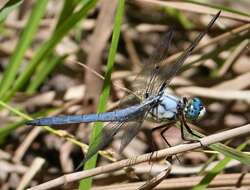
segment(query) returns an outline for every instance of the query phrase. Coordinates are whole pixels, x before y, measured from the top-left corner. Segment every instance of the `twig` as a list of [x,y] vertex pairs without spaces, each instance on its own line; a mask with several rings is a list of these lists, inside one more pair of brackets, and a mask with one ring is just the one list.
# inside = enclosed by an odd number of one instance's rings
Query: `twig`
[[218,77],[221,77],[226,74],[226,73],[230,68],[236,61],[244,51],[247,47],[250,41],[249,39],[245,39],[247,40],[242,41],[235,49],[226,60],[225,62],[218,72]]
[[[113,26],[114,22],[114,16],[115,14],[118,1],[114,0],[110,0],[108,4],[105,0],[101,0],[103,1],[100,1],[100,11],[97,18],[95,27],[90,39],[90,50],[88,53],[87,61],[86,65],[87,65],[91,68],[99,73],[101,72],[102,64],[102,56],[105,48],[112,33]],[[91,100],[91,105],[95,110],[98,104],[99,96],[101,92],[103,84],[103,81],[98,78],[94,79],[92,73],[87,72],[84,76],[84,79],[86,87],[86,92],[89,92],[85,94],[84,101],[87,102]],[[93,80],[95,81],[93,86]]]
[[159,174],[154,177],[138,188],[136,189],[139,190],[150,190],[157,186],[158,185],[165,179],[166,179],[169,174],[171,170],[171,165],[167,160],[165,168],[166,166],[166,168],[159,173]]
[[38,127],[34,128],[33,128],[29,134],[27,136],[24,141],[23,141],[15,152],[14,156],[13,157],[13,161],[18,163],[19,162],[20,162],[23,157],[25,154],[25,153],[28,149],[37,136],[39,135],[42,130],[42,128],[36,128]]
[[[186,177],[176,178],[166,179],[159,184],[155,189],[156,190],[163,190],[161,189],[168,190],[172,190],[189,189],[198,184],[202,178],[202,176],[191,176],[193,177],[188,176],[190,177]],[[237,183],[240,178],[242,174],[238,174],[221,174],[215,177],[215,179],[210,183],[209,187],[213,187],[213,189],[219,190],[219,187],[226,187],[227,190],[230,189],[237,189],[236,187]],[[112,190],[116,189],[123,190],[133,190],[137,188],[146,182],[136,182],[132,183],[116,184],[112,185],[96,187],[93,187],[92,190]],[[244,177],[241,184],[241,187],[248,186],[250,185],[250,175],[249,173],[244,176]],[[232,188],[228,187],[230,186],[234,186]]]
[[149,159],[153,160],[160,159],[183,152],[210,145],[216,143],[236,137],[241,135],[245,135],[250,133],[250,124],[236,128],[232,129],[212,135],[205,137],[201,138],[199,142],[187,144],[183,144],[179,145],[169,148],[154,152],[153,154],[151,153],[146,154],[136,157],[129,159],[122,160],[111,164],[85,171],[78,172],[66,175],[63,176],[31,188],[28,190],[43,190],[53,188],[63,184],[76,181],[85,178],[95,176],[101,174],[110,172],[121,169],[121,168],[130,166],[138,164],[149,161]]
[[[78,61],[73,60],[69,60],[69,59],[66,61],[78,64],[83,67],[85,67],[83,68],[89,71],[97,77],[103,80],[104,80],[104,77],[96,71],[88,66]],[[122,87],[114,82],[112,82],[113,85],[122,90],[125,92],[130,93],[128,94],[132,94],[136,96],[137,96],[133,91],[127,88]]]
[[28,185],[31,180],[41,168],[42,166],[45,162],[46,161],[42,158],[39,158],[39,157],[35,159],[32,164],[30,168],[29,169],[22,178],[17,188],[17,190],[22,190]]
[[226,90],[206,88],[202,87],[191,86],[189,87],[183,87],[178,89],[177,92],[181,94],[188,94],[195,95],[201,97],[212,98],[220,100],[243,100],[249,102],[250,102],[250,90]]

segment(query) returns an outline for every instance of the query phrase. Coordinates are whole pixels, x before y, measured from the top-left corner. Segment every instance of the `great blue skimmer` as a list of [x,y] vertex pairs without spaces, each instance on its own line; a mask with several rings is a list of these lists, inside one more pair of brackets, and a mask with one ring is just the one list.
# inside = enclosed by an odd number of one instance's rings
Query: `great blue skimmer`
[[[200,99],[195,97],[191,99],[177,97],[166,92],[166,88],[169,86],[170,82],[180,69],[184,62],[211,27],[219,16],[221,12],[218,12],[212,19],[205,30],[198,35],[193,42],[181,55],[177,60],[175,64],[170,65],[167,67],[161,67],[164,63],[166,56],[162,55],[160,59],[157,62],[150,65],[151,73],[146,82],[143,91],[142,96],[138,103],[127,107],[108,112],[82,115],[73,115],[50,117],[32,120],[27,122],[28,125],[39,126],[72,124],[86,122],[110,122],[106,125],[105,125],[102,131],[90,146],[84,160],[88,160],[101,149],[105,148],[112,140],[114,136],[122,129],[125,129],[121,140],[120,153],[127,146],[140,130],[144,120],[147,118],[151,118],[156,122],[160,122],[173,123],[180,122],[182,131],[182,136],[185,140],[184,132],[184,128],[193,135],[195,135],[189,127],[186,121],[193,122],[201,118],[205,114],[205,109]],[[168,49],[172,36],[172,32],[167,33],[167,41],[165,42],[165,49]]]

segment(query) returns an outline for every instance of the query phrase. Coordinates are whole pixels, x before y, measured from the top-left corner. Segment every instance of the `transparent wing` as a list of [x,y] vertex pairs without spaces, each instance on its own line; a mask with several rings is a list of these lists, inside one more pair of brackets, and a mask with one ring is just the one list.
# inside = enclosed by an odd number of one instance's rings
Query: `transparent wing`
[[163,37],[159,44],[150,58],[145,62],[141,71],[137,74],[135,78],[132,82],[132,87],[134,90],[134,94],[127,94],[126,93],[125,98],[122,98],[119,104],[119,108],[124,107],[131,105],[135,103],[139,103],[145,98],[145,94],[153,90],[155,81],[157,81],[157,80],[159,73],[159,63],[163,60],[165,60],[168,55],[168,53],[173,35],[173,31],[171,28]]
[[121,140],[121,144],[119,149],[119,153],[122,153],[123,151],[126,147],[138,133],[140,130],[141,129],[144,118],[142,118],[144,117],[140,118],[136,121],[133,121],[126,123],[124,127],[123,128],[123,135]]
[[[206,35],[216,20],[219,16],[220,14],[220,10],[212,19],[209,23],[205,30],[199,34],[198,35],[190,45],[180,56],[175,63],[167,67],[163,68],[160,69],[160,73],[159,76],[162,81],[158,87],[158,91],[162,88],[164,88],[169,85],[169,84],[174,76],[175,76],[182,66],[185,61],[190,55],[194,49],[205,35],[205,33]],[[164,66],[164,61],[160,63]]]
[[108,124],[103,127],[103,128],[94,140],[89,146],[88,152],[86,154],[84,158],[81,163],[77,166],[76,171],[80,169],[85,163],[87,161],[99,151],[106,147],[113,139],[113,138],[119,131],[125,123],[126,122],[109,122]]
[[142,113],[141,117],[139,117],[136,121],[132,121],[128,123],[126,123],[124,130],[123,136],[121,141],[120,150],[119,148],[119,153],[123,152],[123,151],[126,147],[138,133],[140,130],[142,126],[143,122],[147,116],[149,112],[149,110],[147,110]]
[[94,140],[89,146],[88,152],[87,152],[83,161],[84,164],[87,160],[88,160],[100,150],[101,150],[107,146],[109,144],[110,144],[113,139],[113,138],[120,130],[125,123],[126,122],[111,122],[104,126],[104,127],[100,133],[97,136]]
[[159,44],[157,46],[154,52],[148,60],[141,66],[143,67],[141,71],[137,76],[133,82],[133,88],[136,89],[136,93],[139,97],[143,97],[154,88],[154,84],[158,77],[159,73],[159,65],[162,60],[165,60],[168,55],[168,53],[173,36],[173,31],[171,28],[163,37]]
[[[173,30],[169,30],[165,35],[163,39],[157,47],[155,51],[155,52],[145,64],[145,66],[133,82],[134,86],[137,90],[135,93],[136,95],[131,94],[131,95],[125,98],[121,100],[119,108],[120,107],[124,107],[124,105],[128,106],[129,105],[133,105],[134,101],[137,103],[142,100],[137,98],[140,97],[144,97],[145,99],[145,94],[146,94],[153,90],[154,86],[154,83],[157,78],[159,73],[159,69],[158,65],[161,61],[162,60],[166,59],[169,49],[173,35]],[[119,131],[122,127],[123,131],[123,136],[121,140],[121,144],[120,146],[119,153],[121,153],[132,140],[138,133],[140,130],[143,122],[148,112],[148,110],[143,113],[141,117],[139,117],[136,121],[132,121],[124,123],[123,126],[120,126]],[[131,99],[129,98],[128,97],[131,97]],[[144,79],[147,78],[147,80]]]
[[122,129],[124,130],[124,134],[121,143],[120,152],[124,151],[123,150],[130,142],[136,135],[139,131],[143,122],[144,118],[145,120],[146,114],[144,113],[148,113],[148,110],[146,110],[139,114],[135,121],[114,122],[111,122],[104,126],[104,127],[94,140],[90,145],[87,153],[83,161],[84,164],[87,160],[88,160],[100,150],[101,150],[111,143],[111,142],[116,134]]
[[[152,56],[146,64],[145,68],[143,70],[142,75],[146,76],[150,76],[147,81],[146,79],[142,77],[142,83],[138,82],[138,85],[141,85],[143,90],[140,91],[140,93],[150,95],[154,95],[158,94],[160,90],[162,90],[167,87],[173,78],[178,72],[182,66],[185,61],[204,36],[210,29],[220,14],[220,12],[218,12],[212,19],[209,23],[206,29],[202,32],[195,38],[193,42],[181,55],[174,64],[168,65],[166,63],[168,54],[167,53],[170,46],[171,40],[173,35],[173,31],[171,30],[170,30],[159,44],[159,45],[156,49],[156,53]],[[140,87],[135,87],[138,88]]]

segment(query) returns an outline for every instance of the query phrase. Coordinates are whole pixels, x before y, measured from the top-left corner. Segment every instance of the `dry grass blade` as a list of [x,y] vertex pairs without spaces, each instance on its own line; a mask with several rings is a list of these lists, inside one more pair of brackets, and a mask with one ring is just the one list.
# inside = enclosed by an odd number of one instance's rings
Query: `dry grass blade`
[[17,190],[21,190],[26,188],[25,187],[29,184],[31,180],[41,168],[45,162],[46,161],[42,158],[36,158],[31,165],[31,166],[27,172],[26,172],[22,178],[22,179],[19,184]]
[[159,174],[154,177],[138,188],[138,190],[150,190],[154,188],[162,182],[169,174],[171,170],[171,164],[167,161],[166,165],[166,169],[165,169],[159,173]]
[[[241,34],[240,33],[250,29],[250,24],[246,24],[244,25],[243,25],[230,31],[224,33],[210,40],[205,44],[204,45],[200,44],[194,49],[193,53],[200,51],[202,49],[217,43],[220,41],[225,40],[229,40],[237,34]],[[167,59],[168,60],[164,61],[165,66],[166,65],[172,62],[176,61],[176,59],[183,53],[181,52],[174,54],[167,58]]]
[[246,72],[248,73],[245,73],[239,76],[232,79],[233,80],[229,80],[219,83],[221,84],[217,84],[217,85],[212,87],[212,89],[230,90],[239,90],[247,88],[250,84],[250,72]]
[[13,159],[13,161],[18,162],[20,162],[23,157],[25,154],[25,153],[31,145],[35,138],[39,135],[42,130],[42,128],[33,128],[30,133],[29,133],[24,141],[23,141],[15,152]]
[[226,73],[235,61],[237,60],[247,47],[249,43],[249,39],[245,39],[247,40],[242,41],[240,45],[235,49],[229,57],[221,68],[218,73],[219,77],[221,77],[226,74]]
[[[191,176],[187,177],[184,177],[168,179],[165,180],[160,184],[153,189],[158,190],[163,190],[161,189],[168,190],[190,189],[194,186],[203,178],[201,176],[189,177]],[[224,189],[236,189],[237,184],[241,177],[241,174],[222,174],[220,175],[219,175],[214,179],[210,185],[211,187],[215,187],[213,189],[219,190],[221,186],[226,188]],[[106,186],[98,187],[94,187],[93,190],[111,190],[115,189],[124,190],[133,190],[137,188],[143,184],[143,182],[136,182],[134,183],[130,183]],[[246,174],[243,178],[241,182],[241,186],[244,190],[244,186],[247,189],[250,184],[250,174]],[[230,187],[228,186],[232,186],[232,188]],[[209,187],[208,190],[210,189]]]
[[[78,64],[88,71],[95,75],[97,77],[101,79],[102,80],[104,80],[104,77],[96,71],[91,68],[88,66],[80,62],[71,60],[67,60],[70,62]],[[125,88],[114,82],[113,85],[122,90],[125,92],[130,93],[128,94],[133,94],[133,95],[137,96],[134,92],[127,88]]]
[[[113,27],[113,21],[118,1],[114,0],[112,0],[108,3],[104,0],[105,1],[101,1],[100,11],[99,15],[97,19],[96,26],[93,34],[91,38],[89,53],[86,65],[97,72],[97,73],[101,73],[102,69],[101,62],[102,58],[102,54],[110,37]],[[95,79],[94,86],[93,83],[93,77],[92,73],[88,72],[87,72],[84,79],[86,84],[86,89],[87,93],[85,98],[86,102],[87,102],[91,101],[94,108],[97,106],[103,83],[103,81],[98,78]]]
[[[173,2],[149,0],[135,0],[143,6],[150,5],[148,6],[165,7],[169,7],[181,10],[193,12],[197,13],[208,14],[217,14],[218,10],[218,9],[206,6],[196,4],[192,3],[184,2]],[[241,21],[248,22],[250,21],[250,20],[249,16],[245,16],[230,12],[227,12],[223,11],[221,15],[223,17],[224,17]]]
[[68,183],[82,179],[95,176],[101,174],[111,172],[129,166],[135,165],[140,163],[149,161],[149,159],[153,160],[160,159],[183,152],[210,145],[215,143],[233,138],[241,135],[245,135],[250,133],[250,124],[233,129],[229,130],[216,134],[201,138],[199,142],[187,144],[183,144],[155,152],[152,156],[152,153],[145,154],[134,158],[122,160],[111,164],[84,171],[66,175],[63,176],[37,186],[29,188],[29,190],[43,190],[52,188]]
[[[197,123],[186,120],[197,134],[213,134],[250,123],[250,69],[249,58],[250,16],[249,11],[250,1],[217,1],[212,3],[208,1],[123,0],[99,1],[95,0],[85,1],[44,1],[42,8],[32,1],[16,0],[23,3],[10,11],[7,5],[0,12],[6,14],[6,19],[2,20],[0,52],[0,76],[17,76],[9,84],[9,90],[2,89],[3,97],[10,102],[0,102],[0,117],[1,121],[0,134],[1,149],[0,154],[0,188],[22,189],[49,181],[48,187],[56,187],[63,184],[60,188],[73,189],[82,178],[95,176],[92,188],[101,184],[101,189],[122,189],[151,188],[161,181],[167,173],[162,159],[152,165],[147,161],[152,157],[145,154],[153,150],[158,150],[155,159],[182,152],[179,163],[174,156],[171,162],[171,174],[155,188],[176,189],[174,188],[191,189],[196,183],[198,188],[214,184],[207,177],[219,175],[223,172],[235,173],[241,170],[243,165],[250,165],[249,157],[247,153],[248,135],[230,140],[230,147],[218,142],[204,149],[198,144],[174,146],[182,143],[180,129],[174,126],[163,134],[173,148],[165,149],[167,145],[160,130],[152,134],[151,129],[164,123],[153,122],[147,117],[140,131],[126,149],[120,155],[119,150],[120,140],[124,141],[129,128],[124,128],[104,150],[98,152],[97,166],[104,166],[94,169],[94,161],[83,172],[64,176],[53,181],[55,177],[72,172],[85,156],[92,138],[90,134],[97,128],[90,123],[80,123],[70,125],[47,127],[29,127],[24,125],[24,120],[61,115],[78,115],[112,111],[128,107],[143,102],[145,96],[139,93],[144,90],[143,84],[150,79],[153,67],[149,69],[148,64],[163,61],[158,83],[153,81],[148,89],[157,89],[157,85],[167,78],[163,76],[179,58],[200,32],[204,31],[212,17],[221,9],[221,14],[213,26],[194,50],[192,55],[185,60],[178,73],[173,72],[173,82],[167,92],[179,99],[183,97],[200,96],[207,110],[206,116]],[[222,188],[234,186],[232,178],[224,176],[217,184]],[[17,60],[14,73],[8,69],[14,54],[23,56]],[[40,156],[46,161],[46,167],[33,168],[34,162]],[[181,178],[182,182],[177,178],[203,174],[205,179],[198,183],[201,178]],[[175,30],[172,42],[164,37],[171,29]],[[104,72],[107,73],[102,95],[99,96],[104,78]],[[35,27],[27,32],[28,23],[33,23]],[[87,183],[83,190],[90,189],[89,177]],[[31,168],[35,172],[29,171],[32,176],[25,173]],[[20,40],[25,35],[28,40]],[[166,45],[156,49],[161,43]],[[96,102],[101,104],[97,110]],[[213,137],[215,141],[224,140]],[[40,17],[38,21],[33,13]],[[131,183],[135,180],[142,183]],[[104,65],[108,59],[108,67]],[[22,52],[19,47],[25,47]],[[187,152],[197,147],[201,148]],[[153,176],[151,181],[146,180]],[[235,175],[235,180],[240,176]],[[170,44],[169,50],[166,44]],[[5,2],[14,3],[10,0]],[[78,182],[66,184],[74,181]]]
[[186,87],[180,88],[176,91],[181,94],[186,94],[203,97],[210,98],[212,98],[222,100],[239,100],[250,101],[250,90],[224,90],[214,89],[199,87],[191,86],[193,87]]

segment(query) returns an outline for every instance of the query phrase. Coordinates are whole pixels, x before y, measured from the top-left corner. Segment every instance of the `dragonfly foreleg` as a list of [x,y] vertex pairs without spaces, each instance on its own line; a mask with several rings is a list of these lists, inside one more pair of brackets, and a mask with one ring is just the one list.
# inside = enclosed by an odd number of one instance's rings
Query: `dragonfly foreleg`
[[174,120],[173,122],[167,123],[156,127],[151,130],[152,133],[161,129],[163,129],[160,133],[161,136],[168,146],[171,147],[171,145],[164,136],[164,133],[175,123],[176,123]]
[[189,138],[185,136],[185,129],[186,129],[188,133],[198,138],[200,138],[202,137],[194,133],[190,127],[188,125],[185,120],[183,116],[182,117],[181,121],[180,119],[181,127],[181,136],[184,141],[195,142],[200,142],[199,139],[195,139]]
[[189,133],[198,138],[201,138],[201,136],[193,132],[191,128],[190,128],[186,122],[187,121],[184,121],[184,125]]
[[[155,141],[153,139],[153,134],[154,132],[166,127],[166,124],[162,124],[164,125],[160,125],[156,127],[155,127],[152,129],[150,131],[151,148],[152,154],[150,155],[149,162],[151,161],[154,151],[158,150],[157,149],[156,146],[157,148]],[[170,127],[169,125],[168,129]],[[170,144],[168,143],[167,143],[168,145]],[[165,142],[165,139],[164,140]]]
[[[160,133],[161,136],[165,142],[169,147],[173,147],[172,146],[169,142],[164,135],[165,132],[172,126],[176,123],[176,121],[172,121],[172,122],[158,126],[152,129],[152,133],[163,128],[163,129]],[[176,155],[174,155],[179,163],[181,163],[181,162],[178,156]]]

